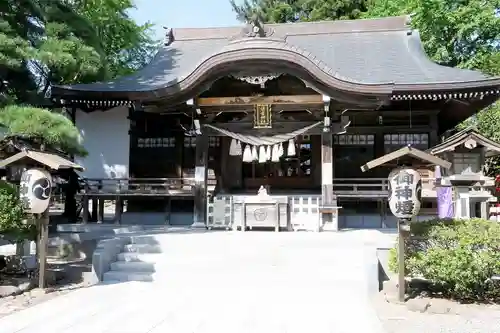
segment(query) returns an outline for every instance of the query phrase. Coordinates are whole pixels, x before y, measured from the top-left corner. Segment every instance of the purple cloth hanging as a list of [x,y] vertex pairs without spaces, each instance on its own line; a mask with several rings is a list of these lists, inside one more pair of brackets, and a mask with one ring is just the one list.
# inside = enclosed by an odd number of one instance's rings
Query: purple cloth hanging
[[[438,209],[438,214],[439,218],[454,218],[454,211],[453,200],[452,195],[453,195],[451,186],[442,186],[438,185],[440,186],[436,186],[437,201]],[[435,170],[435,178],[440,180],[441,176],[440,167],[436,165]]]

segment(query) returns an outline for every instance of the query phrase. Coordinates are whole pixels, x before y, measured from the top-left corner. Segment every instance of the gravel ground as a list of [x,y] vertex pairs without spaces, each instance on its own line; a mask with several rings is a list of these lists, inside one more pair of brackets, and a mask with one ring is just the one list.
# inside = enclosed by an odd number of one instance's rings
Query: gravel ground
[[26,292],[20,295],[0,298],[0,318],[4,317],[13,313],[41,303],[54,298],[58,296],[66,294],[74,290],[88,286],[88,284],[83,282],[76,284],[70,284],[63,286],[55,288],[47,288],[47,292],[39,289],[35,289],[29,292]]
[[414,312],[407,309],[406,306],[387,302],[382,294],[378,294],[373,301],[378,315],[388,333],[500,333],[500,306],[468,305],[457,305],[460,314],[438,314]]

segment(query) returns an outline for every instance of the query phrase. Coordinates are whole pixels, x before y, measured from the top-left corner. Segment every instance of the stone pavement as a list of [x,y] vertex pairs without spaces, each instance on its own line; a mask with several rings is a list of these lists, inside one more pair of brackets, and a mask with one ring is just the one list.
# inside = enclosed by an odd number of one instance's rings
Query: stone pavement
[[109,283],[75,291],[0,319],[0,333],[162,333],[166,332],[185,333],[219,333],[223,332],[288,333],[300,332],[329,333],[382,333],[382,327],[369,301],[369,266],[372,260],[373,246],[364,244],[363,236],[347,233],[272,233],[250,232],[245,233],[215,232],[214,233],[174,234],[161,235],[160,243],[165,252],[157,264],[154,282]]

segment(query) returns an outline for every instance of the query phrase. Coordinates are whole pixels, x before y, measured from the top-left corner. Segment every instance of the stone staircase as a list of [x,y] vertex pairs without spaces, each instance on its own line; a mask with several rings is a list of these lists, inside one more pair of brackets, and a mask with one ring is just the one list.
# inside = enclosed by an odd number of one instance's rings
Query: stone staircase
[[119,282],[132,281],[137,281],[152,282],[154,278],[153,276],[156,272],[156,268],[155,265],[162,256],[160,246],[153,235],[142,235],[140,236],[131,236],[129,243],[124,245],[121,253],[117,254],[116,261],[111,263],[110,270],[104,273],[103,278],[103,282],[110,282],[115,281]]

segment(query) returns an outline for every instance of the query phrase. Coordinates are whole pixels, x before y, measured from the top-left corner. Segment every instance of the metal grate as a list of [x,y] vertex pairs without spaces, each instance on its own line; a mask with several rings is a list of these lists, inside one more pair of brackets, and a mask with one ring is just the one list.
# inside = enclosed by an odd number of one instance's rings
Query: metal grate
[[292,226],[296,224],[300,224],[302,219],[306,216],[319,222],[320,216],[319,208],[321,205],[322,200],[320,195],[303,195],[301,196],[293,196],[289,197],[290,211],[290,223]]
[[207,204],[207,226],[209,229],[216,228],[223,228],[230,229],[232,222],[233,209],[232,211],[232,196],[228,195],[219,195],[215,197],[209,197]]

